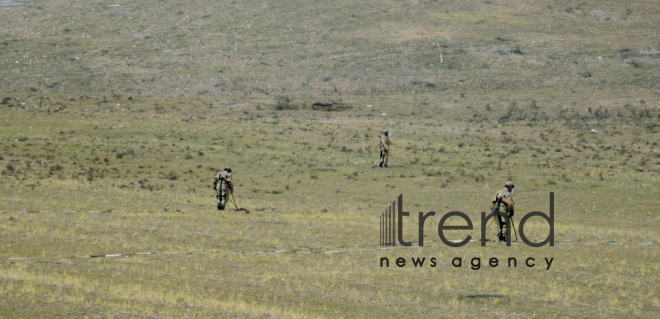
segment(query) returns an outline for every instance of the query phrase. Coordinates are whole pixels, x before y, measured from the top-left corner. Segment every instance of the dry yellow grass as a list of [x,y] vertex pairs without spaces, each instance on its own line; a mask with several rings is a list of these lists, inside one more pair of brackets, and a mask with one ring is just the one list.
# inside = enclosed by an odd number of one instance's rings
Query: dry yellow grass
[[[655,317],[660,310],[658,250],[660,168],[657,4],[649,0],[632,3],[508,1],[435,2],[352,1],[267,3],[254,1],[114,2],[55,0],[0,12],[0,317],[223,317],[274,318],[471,317]],[[475,241],[459,249],[443,246],[436,232],[440,216],[455,209],[466,213],[475,225],[475,231],[447,231],[449,239],[479,238],[479,215],[507,179],[516,182],[517,223],[528,211],[548,212],[548,192],[555,192],[555,247],[532,248],[522,244],[481,246]],[[426,222],[424,247],[381,249],[378,244],[380,214],[401,193],[410,216],[403,225],[407,241],[416,239],[418,212],[438,212]],[[233,168],[237,203],[252,212],[216,211],[211,180],[225,166]],[[378,133],[387,128],[394,133],[389,169],[372,169]],[[539,219],[531,219],[524,230],[535,241],[547,236],[548,226]],[[332,101],[351,107],[341,112],[314,111],[311,104]],[[426,257],[425,267],[413,267],[411,258]],[[480,270],[470,269],[472,258],[481,258]],[[455,256],[463,259],[462,269],[451,266]],[[509,256],[517,258],[518,267],[506,267]],[[535,257],[536,267],[523,266],[527,257]],[[390,268],[379,267],[382,256],[390,259]],[[501,262],[496,269],[487,264],[493,256]],[[394,265],[398,257],[406,258],[405,268]],[[548,271],[545,258],[554,258]]]
[[[86,111],[74,102],[63,115],[37,111],[4,110],[2,203],[2,313],[6,316],[34,316],[43,311],[64,315],[110,316],[369,317],[374,316],[397,317],[407,314],[432,317],[495,315],[532,316],[650,316],[658,310],[657,225],[657,166],[653,137],[631,125],[616,125],[617,133],[590,133],[561,126],[556,120],[530,126],[517,122],[472,124],[464,110],[447,108],[441,112],[452,120],[437,118],[424,120],[403,113],[393,123],[367,108],[338,113],[256,110],[252,102],[231,103],[224,109],[200,110],[195,99],[170,102],[180,109],[157,113],[148,99],[124,100],[110,105],[124,104],[131,111]],[[423,248],[378,250],[378,216],[399,193],[404,193],[404,209],[413,213],[403,226],[408,241],[416,237],[417,212],[460,210],[467,213],[478,228],[479,213],[507,178],[516,181],[517,221],[532,210],[548,211],[548,191],[556,192],[556,247],[532,248],[519,244],[480,247],[476,241],[458,249],[443,246],[437,236],[437,215],[426,223],[427,244]],[[237,203],[253,213],[217,212],[210,182],[217,169],[230,165],[235,173]],[[371,169],[377,131],[387,126],[394,131],[391,169]],[[547,236],[547,224],[532,218],[525,231],[533,240]],[[409,258],[427,257],[426,267],[414,268]],[[472,271],[469,260],[481,257],[481,269]],[[527,257],[534,257],[538,266],[530,269],[522,264]],[[393,265],[398,256],[409,260],[403,269]],[[505,267],[508,257],[518,258],[518,268]],[[451,267],[453,257],[463,257],[463,268]],[[463,238],[466,232],[449,231],[448,239]],[[379,268],[380,257],[390,258],[390,268]],[[496,269],[487,265],[493,256],[501,261]],[[627,151],[632,137],[641,148]],[[549,270],[545,270],[545,257],[555,259]],[[116,257],[91,258],[99,254],[124,254]],[[428,267],[431,257],[437,258],[437,267]],[[395,118],[396,109],[386,110]],[[469,234],[480,238],[477,229]],[[636,166],[646,161],[641,172]]]

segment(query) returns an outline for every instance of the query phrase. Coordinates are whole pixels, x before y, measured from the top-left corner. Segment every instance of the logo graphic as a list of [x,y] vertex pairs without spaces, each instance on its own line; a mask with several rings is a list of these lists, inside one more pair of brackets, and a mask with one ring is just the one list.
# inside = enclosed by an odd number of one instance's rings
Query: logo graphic
[[[536,211],[528,213],[520,220],[519,227],[520,238],[527,245],[533,247],[541,247],[549,243],[551,247],[554,246],[554,192],[549,192],[549,216],[544,213]],[[397,198],[380,217],[380,246],[395,246],[397,243],[404,246],[411,246],[413,243],[404,241],[403,227],[403,217],[409,217],[410,212],[403,212],[403,194],[400,194]],[[466,214],[459,211],[453,211],[444,215],[438,223],[438,235],[444,244],[451,247],[461,247],[467,244],[473,237],[469,235],[459,242],[448,241],[444,234],[444,230],[473,230],[473,224],[471,220]],[[530,218],[536,216],[541,217],[548,222],[550,230],[548,237],[543,241],[536,243],[531,241],[525,236],[524,229],[524,225]],[[503,219],[506,224],[506,245],[511,246],[511,226],[514,226],[515,232],[515,224],[511,217],[500,211],[495,211],[486,216],[486,212],[481,212],[481,246],[486,246],[486,230],[488,221],[498,215]],[[424,246],[424,226],[426,219],[436,215],[436,212],[431,211],[427,213],[420,212],[418,219],[418,246]],[[444,223],[451,217],[459,217],[465,220],[466,225],[460,226],[448,226]]]
[[[395,219],[397,215],[395,209],[395,205],[398,201],[398,207],[399,217],[402,213],[402,194],[400,194],[397,201],[393,202],[390,206],[387,211],[380,215],[380,246],[395,246],[395,227]],[[401,222],[399,222],[399,238],[402,238],[401,231]],[[405,212],[406,216],[409,214]]]

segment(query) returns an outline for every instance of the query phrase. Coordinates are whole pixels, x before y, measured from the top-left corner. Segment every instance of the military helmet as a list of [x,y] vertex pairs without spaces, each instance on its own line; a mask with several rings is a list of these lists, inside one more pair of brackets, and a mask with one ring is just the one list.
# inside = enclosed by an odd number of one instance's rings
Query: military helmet
[[231,171],[232,173],[231,168],[225,168],[224,170],[228,172],[229,173],[231,173]]
[[507,181],[504,186],[507,187],[514,187],[514,183],[510,181]]

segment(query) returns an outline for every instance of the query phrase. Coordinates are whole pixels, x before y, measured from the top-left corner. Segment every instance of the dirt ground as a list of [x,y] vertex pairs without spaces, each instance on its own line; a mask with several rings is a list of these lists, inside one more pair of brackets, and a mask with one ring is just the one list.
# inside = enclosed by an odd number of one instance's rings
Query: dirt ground
[[[80,317],[99,318],[402,318],[552,317],[651,318],[660,312],[660,215],[658,208],[660,193],[660,29],[658,1],[635,2],[502,0],[484,1],[218,1],[91,1],[53,0],[18,6],[0,1],[0,23],[0,318]],[[496,243],[493,226],[486,232],[487,246],[480,246],[480,216],[507,180],[515,182],[516,226],[532,211],[549,212],[549,193],[554,193],[554,246],[531,247],[522,242]],[[414,246],[381,247],[380,217],[401,193],[403,197],[402,237]],[[232,167],[236,204],[250,211],[217,211],[212,179],[224,167]],[[452,211],[464,212],[474,224],[474,230],[446,230],[447,239],[456,243],[470,234],[472,241],[460,248],[446,246],[437,233],[442,216]],[[380,135],[385,129],[393,132],[389,168],[372,168]],[[550,228],[543,218],[532,217],[523,228],[533,243],[547,238]],[[419,213],[437,212],[422,225],[424,246],[418,247]],[[465,221],[452,216],[447,225],[464,227]]]

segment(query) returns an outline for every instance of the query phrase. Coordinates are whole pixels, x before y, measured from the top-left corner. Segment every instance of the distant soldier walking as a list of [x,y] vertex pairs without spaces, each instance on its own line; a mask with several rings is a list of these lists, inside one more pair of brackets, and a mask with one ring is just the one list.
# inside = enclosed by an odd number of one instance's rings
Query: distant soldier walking
[[[495,196],[491,202],[492,204],[491,211],[493,212],[500,211],[506,214],[510,219],[514,214],[514,206],[515,204],[512,196],[514,192],[514,183],[508,180],[505,184],[505,189],[499,191]],[[498,234],[497,234],[499,242],[506,241],[506,231],[507,233],[506,224],[504,218],[496,214],[495,217],[495,221],[498,226]]]
[[389,156],[390,144],[389,136],[391,136],[391,132],[389,131],[384,131],[379,143],[380,155],[380,157],[377,163],[380,162],[379,167],[388,167],[388,160]]
[[231,177],[231,168],[225,168],[224,170],[216,175],[214,179],[214,188],[217,192],[216,196],[219,200],[217,208],[222,211],[225,210],[226,203],[229,197],[233,192],[233,183]]

